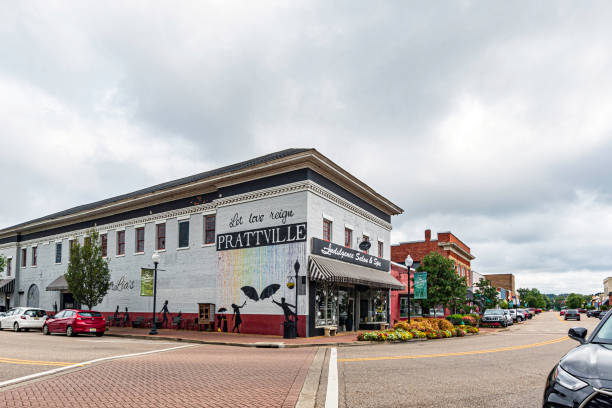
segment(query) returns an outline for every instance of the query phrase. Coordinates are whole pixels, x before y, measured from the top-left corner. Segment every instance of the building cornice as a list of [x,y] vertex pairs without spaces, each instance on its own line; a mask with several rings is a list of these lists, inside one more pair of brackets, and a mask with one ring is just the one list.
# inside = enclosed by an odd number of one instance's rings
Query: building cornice
[[471,261],[471,260],[475,259],[475,256],[470,253],[466,251],[460,246],[457,244],[453,242],[440,242],[439,241],[438,246],[445,250],[449,250],[454,253],[462,257]]
[[168,201],[214,192],[224,187],[284,173],[294,170],[305,168],[311,168],[338,185],[383,212],[390,215],[399,214],[404,211],[314,149],[305,151],[245,168],[231,171],[192,182],[112,202],[55,218],[36,221],[23,225],[9,228],[0,231],[0,238],[12,236],[18,234],[28,234],[69,225],[78,222],[82,222],[143,208]]
[[[201,213],[211,213],[218,208],[290,194],[301,192],[311,192],[340,206],[345,210],[353,213],[387,230],[392,230],[391,224],[377,217],[311,181],[307,180],[280,186],[213,200],[212,202],[149,215],[112,223],[97,225],[93,228],[97,231],[109,231],[169,219]],[[27,246],[36,243],[79,237],[86,235],[91,228],[86,228],[77,230],[19,242],[19,246]],[[0,249],[12,247],[17,243],[0,244]]]

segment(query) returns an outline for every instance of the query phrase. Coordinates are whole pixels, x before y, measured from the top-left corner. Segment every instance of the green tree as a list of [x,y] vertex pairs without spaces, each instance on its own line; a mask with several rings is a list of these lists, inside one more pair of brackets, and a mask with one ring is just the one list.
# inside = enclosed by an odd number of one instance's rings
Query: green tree
[[[441,305],[456,309],[463,302],[465,302],[466,293],[466,288],[465,281],[456,274],[453,261],[433,251],[424,257],[422,262],[417,269],[418,272],[427,272],[427,298],[420,301],[422,307],[428,309],[433,307],[436,310],[436,306]],[[437,312],[434,312],[435,317]]]
[[6,259],[3,255],[0,255],[0,273],[2,273],[3,272],[6,265],[7,260]]
[[482,301],[485,311],[486,309],[495,308],[499,302],[497,289],[493,286],[489,280],[482,278],[476,283],[477,291],[478,295]]
[[102,251],[99,239],[99,235],[96,231],[90,230],[90,236],[85,239],[84,245],[75,242],[70,252],[70,260],[67,271],[65,275],[69,290],[77,302],[86,305],[90,309],[101,302],[108,291],[110,286],[110,273],[107,261],[102,256]]
[[508,309],[509,305],[507,301],[505,300],[501,300],[499,303],[500,308],[503,309]]
[[572,309],[583,308],[585,303],[586,303],[586,298],[583,296],[579,294],[572,293],[567,297],[566,302],[566,306],[570,309]]

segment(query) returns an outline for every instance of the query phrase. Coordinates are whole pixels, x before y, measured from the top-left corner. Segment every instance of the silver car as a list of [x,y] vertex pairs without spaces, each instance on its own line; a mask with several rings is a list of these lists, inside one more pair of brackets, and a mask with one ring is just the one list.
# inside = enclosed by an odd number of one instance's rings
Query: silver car
[[17,332],[22,330],[27,331],[30,329],[42,330],[43,324],[47,318],[45,310],[39,308],[25,307],[18,307],[10,310],[4,317],[0,318],[0,329],[11,329]]
[[513,325],[514,321],[512,316],[509,310],[507,309],[503,309],[504,317],[506,318],[507,324],[508,325]]

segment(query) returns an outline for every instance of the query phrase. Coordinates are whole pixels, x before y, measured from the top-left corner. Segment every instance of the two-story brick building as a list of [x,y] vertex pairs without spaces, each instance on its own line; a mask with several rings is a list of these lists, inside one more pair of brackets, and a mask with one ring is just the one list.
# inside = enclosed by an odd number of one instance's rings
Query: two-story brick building
[[[418,267],[424,257],[432,252],[437,252],[446,257],[454,261],[457,274],[465,278],[467,287],[472,288],[472,278],[471,261],[476,258],[471,253],[470,248],[451,232],[438,232],[437,239],[431,240],[431,230],[427,229],[424,235],[424,241],[420,241],[404,242],[391,246],[391,259],[393,263],[403,264],[407,256],[410,255],[414,262],[414,268]],[[407,317],[407,302],[408,290],[406,286],[404,290],[395,291],[392,295],[391,309],[393,319],[402,319]],[[408,279],[408,277],[403,278],[402,275],[408,273],[407,269],[403,271],[400,265],[394,265],[391,269],[392,275],[403,282],[403,279]],[[411,302],[411,316],[420,315],[423,313],[416,302]],[[435,314],[443,314],[444,310],[440,309]],[[424,313],[433,313],[433,311],[427,311]]]
[[[167,301],[173,315],[181,311],[184,318],[196,318],[200,304],[214,304],[216,311],[225,309],[229,328],[252,333],[280,334],[287,310],[299,312],[299,336],[321,334],[324,326],[338,326],[340,330],[355,330],[389,318],[388,303],[390,289],[403,287],[390,273],[390,244],[391,216],[403,211],[398,207],[314,149],[290,149],[71,209],[0,230],[0,253],[8,258],[9,264],[0,280],[0,294],[6,307],[26,305],[52,310],[76,306],[64,277],[69,259],[69,249],[73,242],[83,242],[93,227],[100,234],[102,247],[111,271],[111,289],[97,309],[109,314],[127,307],[133,316],[151,315],[152,297],[140,295],[144,271],[152,267],[151,254],[159,252],[158,299]],[[358,250],[359,243],[367,240],[372,246],[366,251]],[[300,276],[293,283],[296,267]]]

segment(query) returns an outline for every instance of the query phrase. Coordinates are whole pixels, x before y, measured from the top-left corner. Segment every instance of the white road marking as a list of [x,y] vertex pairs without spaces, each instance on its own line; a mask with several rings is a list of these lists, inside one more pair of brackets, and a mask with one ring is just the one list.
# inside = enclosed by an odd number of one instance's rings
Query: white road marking
[[337,356],[337,349],[332,347],[329,361],[328,380],[326,396],[325,408],[338,408],[338,379]]
[[133,357],[157,353],[197,346],[194,344],[191,345],[186,345],[162,349],[130,354],[106,357],[73,364],[73,365],[66,366],[29,375],[13,379],[0,382],[0,388],[26,381],[49,375],[54,374],[74,368],[81,367],[104,361]]

